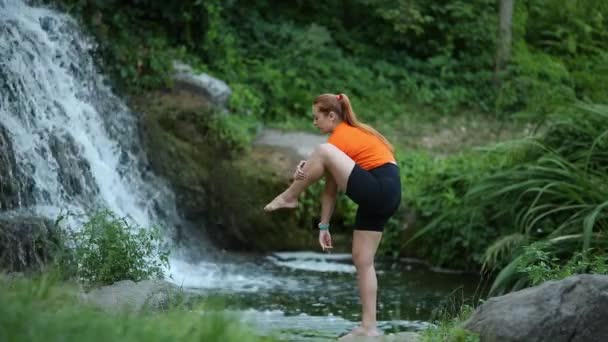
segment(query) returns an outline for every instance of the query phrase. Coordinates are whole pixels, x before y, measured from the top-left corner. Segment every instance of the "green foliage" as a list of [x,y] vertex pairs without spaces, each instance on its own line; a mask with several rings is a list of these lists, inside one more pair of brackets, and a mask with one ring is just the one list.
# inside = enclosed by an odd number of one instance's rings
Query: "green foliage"
[[256,132],[258,125],[255,119],[250,116],[236,115],[232,115],[225,113],[216,113],[209,119],[201,117],[200,121],[207,129],[206,137],[212,141],[217,145],[222,147],[221,149],[225,151],[229,154],[247,149],[250,145]]
[[473,312],[473,307],[466,305],[462,305],[456,315],[444,314],[439,321],[435,322],[436,326],[432,328],[425,329],[422,334],[422,342],[429,342],[442,341],[447,342],[479,342],[479,336],[463,328],[462,327],[463,322],[470,317]]
[[605,253],[605,251],[599,252],[589,249],[582,252],[576,252],[567,260],[561,260],[551,252],[546,251],[551,249],[547,242],[538,242],[524,247],[524,250],[516,264],[516,271],[523,274],[526,279],[526,285],[537,285],[545,281],[552,280],[560,280],[572,275],[589,273],[594,274],[608,274],[608,257]]
[[[608,77],[603,65],[596,63],[606,59],[608,28],[608,7],[605,1],[553,0],[531,0],[516,3],[515,24],[516,37],[513,66],[515,69],[513,83],[520,78],[532,97],[526,100],[525,93],[521,93],[523,102],[533,106],[526,111],[531,112],[544,109],[553,102],[554,108],[573,98],[602,102],[607,100],[605,94],[597,94],[597,85]],[[546,100],[550,93],[550,101]]]
[[515,43],[512,60],[514,64],[511,68],[511,77],[502,82],[496,105],[501,111],[512,112],[519,112],[519,116],[534,120],[542,121],[549,113],[554,112],[556,108],[569,104],[576,98],[571,75],[563,60],[557,57],[552,56],[542,51],[532,50],[522,41]]
[[584,252],[591,248],[604,252],[608,244],[605,235],[608,225],[608,193],[605,171],[608,167],[608,111],[606,106],[582,106],[553,114],[543,136],[498,145],[479,154],[463,154],[443,159],[437,159],[411,154],[402,165],[405,196],[409,205],[417,210],[420,225],[416,233],[404,248],[421,245],[420,252],[436,263],[460,267],[482,263],[484,271],[498,273],[492,291],[501,292],[511,288],[525,286],[527,282],[516,269],[525,245],[542,240],[548,244],[545,251],[552,257],[558,256],[564,260],[572,259],[577,251]]
[[[308,187],[300,196],[298,200],[299,204],[295,212],[296,218],[301,227],[317,229],[317,225],[320,219],[321,205],[320,200],[324,190],[325,184],[324,178],[320,181]],[[344,194],[338,192],[334,212],[331,220],[332,232],[345,229],[350,233],[354,225],[357,205]]]
[[555,115],[553,123],[543,138],[529,146],[534,157],[514,167],[492,175],[480,181],[467,195],[484,203],[499,203],[502,208],[494,216],[511,217],[511,243],[502,243],[507,237],[494,243],[486,253],[485,266],[489,269],[503,268],[493,286],[494,291],[502,291],[510,286],[522,286],[515,265],[519,261],[523,246],[534,241],[543,241],[547,243],[546,253],[567,259],[574,256],[576,249],[584,252],[592,247],[602,250],[606,247],[605,231],[608,226],[606,175],[604,171],[608,163],[606,151],[608,131],[608,112],[601,106],[585,107],[580,110]]
[[527,35],[532,44],[543,47],[550,53],[557,55],[573,56],[577,54],[590,55],[604,50],[607,46],[605,38],[608,33],[608,26],[605,18],[608,13],[608,5],[605,1],[555,0],[528,1],[528,15],[529,19]]
[[260,341],[271,341],[270,338],[257,337],[245,326],[239,322],[238,317],[211,310],[207,311],[204,307],[195,307],[195,311],[179,309],[173,309],[166,313],[134,315],[125,313],[109,314],[82,304],[76,296],[76,290],[64,284],[58,284],[51,278],[45,276],[37,280],[26,279],[9,281],[1,279],[0,285],[3,289],[0,293],[0,340],[17,342],[92,341],[221,341],[231,342]]
[[[76,14],[96,37],[100,45],[98,50],[99,64],[118,81],[116,85],[130,93],[139,93],[146,90],[162,88],[169,86],[173,59],[193,59],[187,52],[188,47],[194,46],[196,42],[192,36],[200,34],[203,28],[200,11],[200,4],[190,3],[162,4],[152,0],[148,0],[124,3],[119,1],[61,0],[59,2],[67,12]],[[155,20],[169,22],[167,26],[160,28]]]
[[231,86],[233,91],[231,96],[230,96],[228,105],[232,113],[241,115],[257,117],[262,111],[262,107],[263,99],[245,84],[243,83],[232,83]]
[[323,179],[318,182],[310,186],[302,193],[298,199],[298,206],[295,211],[296,218],[303,227],[314,227],[318,220],[321,207],[320,199],[324,189],[324,181]]
[[488,242],[501,235],[501,230],[489,229],[489,221],[484,210],[472,202],[466,200],[465,195],[471,186],[484,176],[502,168],[509,164],[509,160],[500,155],[481,154],[473,152],[446,158],[433,157],[424,153],[409,153],[406,157],[401,159],[402,180],[404,191],[404,206],[416,209],[417,231],[400,249],[405,250],[413,248],[437,265],[464,268],[480,263],[483,257],[483,252]]
[[[123,280],[139,281],[144,279],[164,277],[164,268],[169,266],[168,259],[169,252],[165,247],[161,238],[159,228],[143,228],[132,225],[126,219],[117,217],[111,211],[104,210],[92,214],[84,224],[78,229],[63,227],[67,241],[63,243],[64,250],[58,261],[60,267],[66,276],[75,276],[86,286],[111,284],[116,281]],[[65,219],[60,219],[58,224],[62,224]]]
[[172,59],[180,58],[228,82],[236,91],[230,106],[233,111],[253,114],[266,121],[285,122],[308,114],[312,98],[321,92],[342,92],[351,94],[365,119],[391,119],[400,116],[406,104],[424,105],[447,115],[465,106],[489,113],[536,113],[541,116],[573,98],[599,101],[607,99],[605,93],[597,90],[606,82],[607,24],[608,10],[602,0],[586,1],[533,0],[517,2],[513,22],[513,56],[501,87],[495,87],[494,68],[498,8],[495,0],[444,0],[431,2],[419,0],[355,0],[346,5],[339,1],[324,2],[300,1],[290,4],[278,1],[210,1],[190,0],[177,3],[161,3],[151,0],[133,2],[78,0],[59,0],[65,8],[78,15],[99,38],[103,63],[130,92],[169,86]]

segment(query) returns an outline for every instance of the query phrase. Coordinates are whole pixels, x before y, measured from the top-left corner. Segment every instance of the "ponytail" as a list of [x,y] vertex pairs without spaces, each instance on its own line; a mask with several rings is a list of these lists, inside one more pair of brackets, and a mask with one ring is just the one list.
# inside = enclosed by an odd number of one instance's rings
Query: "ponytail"
[[356,127],[364,131],[377,137],[389,148],[391,152],[394,152],[394,147],[385,137],[372,127],[359,121],[358,120],[352,108],[349,98],[344,94],[332,95],[334,94],[322,94],[316,98],[313,104],[318,105],[320,110],[326,114],[332,111],[339,115],[344,122],[351,126]]

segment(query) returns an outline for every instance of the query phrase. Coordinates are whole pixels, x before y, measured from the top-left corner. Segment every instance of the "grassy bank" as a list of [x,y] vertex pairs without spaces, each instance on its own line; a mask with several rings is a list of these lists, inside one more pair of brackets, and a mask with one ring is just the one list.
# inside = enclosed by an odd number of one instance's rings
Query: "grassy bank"
[[191,310],[176,308],[163,313],[125,314],[109,314],[88,306],[79,302],[76,295],[76,286],[63,283],[58,283],[48,276],[35,279],[25,279],[9,280],[0,278],[0,287],[4,290],[0,291],[0,341],[27,342],[43,341],[47,342],[94,341],[216,341],[236,342],[257,341],[272,341],[272,339],[254,336],[249,328],[239,323],[238,317],[212,311],[206,311],[204,305]]

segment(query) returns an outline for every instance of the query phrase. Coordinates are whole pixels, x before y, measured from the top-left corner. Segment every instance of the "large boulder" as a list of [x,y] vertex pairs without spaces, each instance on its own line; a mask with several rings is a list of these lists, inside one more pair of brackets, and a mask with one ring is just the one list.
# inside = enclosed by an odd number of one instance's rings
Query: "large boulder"
[[217,105],[225,106],[232,92],[229,86],[223,81],[206,74],[196,72],[188,65],[175,61],[173,65],[175,72],[173,76],[173,81],[176,88],[178,89],[192,92],[208,99]]
[[474,312],[463,327],[479,334],[481,341],[499,341],[503,342],[518,341],[583,342],[608,341],[608,282],[608,276],[600,275],[575,275],[560,281],[549,281],[537,286],[489,299]]

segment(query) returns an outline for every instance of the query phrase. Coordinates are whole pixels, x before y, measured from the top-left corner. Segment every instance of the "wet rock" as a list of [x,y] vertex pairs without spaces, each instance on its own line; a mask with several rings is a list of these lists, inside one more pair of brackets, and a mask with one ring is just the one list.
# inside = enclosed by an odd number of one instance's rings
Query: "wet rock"
[[80,295],[81,300],[100,308],[105,311],[110,312],[126,311],[135,312],[141,312],[144,310],[165,310],[169,308],[171,303],[177,299],[182,293],[178,287],[168,282],[161,280],[146,280],[138,282],[134,282],[130,280],[120,281],[108,286],[101,287]]
[[223,81],[210,76],[204,73],[197,73],[188,65],[178,62],[174,62],[173,66],[175,71],[173,78],[175,87],[186,90],[204,97],[206,97],[212,102],[218,105],[225,106],[232,92],[228,85]]
[[0,268],[10,272],[19,272],[40,270],[51,261],[58,245],[58,232],[52,222],[47,219],[33,216],[19,216],[0,217]]
[[25,176],[17,166],[17,163],[9,132],[1,123],[0,126],[0,211],[9,210],[29,205],[33,203],[33,194],[34,181],[29,177]]
[[57,22],[55,18],[48,16],[44,16],[46,17],[41,17],[39,20],[41,27],[43,30],[49,33],[54,33],[52,32],[56,29],[57,23]]
[[82,156],[72,136],[68,134],[64,134],[60,137],[53,135],[49,141],[49,145],[51,152],[59,167],[57,174],[59,179],[58,180],[62,185],[67,194],[71,197],[85,195],[91,198],[95,197],[99,191],[92,175],[89,163]]
[[264,205],[282,191],[288,184],[287,179],[267,162],[269,154],[252,154],[245,154],[234,160],[227,160],[217,164],[211,171],[213,179],[206,184],[209,193],[208,210],[208,224],[209,236],[217,244],[225,248],[240,250],[252,250],[263,251],[308,249],[317,248],[316,236],[310,224],[302,224],[295,214],[294,210],[280,210],[270,214],[263,211]]
[[481,341],[544,341],[559,342],[608,341],[608,276],[602,275],[575,275],[559,281],[549,281],[537,286],[489,299],[477,309],[465,324],[465,328],[479,334]]

